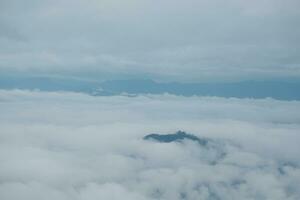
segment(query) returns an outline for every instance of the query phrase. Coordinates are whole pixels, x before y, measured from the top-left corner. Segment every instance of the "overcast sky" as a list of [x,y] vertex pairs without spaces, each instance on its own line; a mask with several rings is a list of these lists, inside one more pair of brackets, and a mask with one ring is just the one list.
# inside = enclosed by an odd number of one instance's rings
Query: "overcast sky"
[[214,80],[228,80],[300,77],[300,0],[189,0],[184,1],[162,0],[158,1],[148,0],[32,0],[25,1],[14,0],[0,0],[0,73],[16,73],[76,76],[92,76],[96,78],[124,78],[128,77],[149,78],[161,80],[193,81]]

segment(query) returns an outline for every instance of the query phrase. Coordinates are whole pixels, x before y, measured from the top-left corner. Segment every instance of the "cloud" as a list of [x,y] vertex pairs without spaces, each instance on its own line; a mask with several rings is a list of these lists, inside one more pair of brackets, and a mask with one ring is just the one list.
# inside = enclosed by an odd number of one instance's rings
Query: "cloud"
[[295,0],[258,1],[232,0],[225,2],[219,0],[207,1],[209,0],[176,2],[169,0],[154,2],[149,0],[111,1],[104,0],[98,1],[94,0],[87,2],[82,0],[72,1],[68,0],[58,1],[41,1],[30,0],[25,3],[15,0],[1,1],[0,24],[1,28],[0,37],[0,70],[4,72],[16,72],[75,75],[80,76],[84,74],[95,74],[99,76],[104,73],[143,76],[159,79],[180,80],[202,80],[247,79],[283,77],[299,77],[299,30],[298,26],[299,12],[299,1]]
[[[299,199],[300,195],[297,187],[300,183],[299,134],[300,106],[298,101],[281,101],[270,99],[263,100],[207,97],[183,97],[168,95],[151,95],[132,97],[121,96],[95,97],[79,93],[27,91],[21,90],[0,90],[0,161],[0,199],[76,199],[80,200],[95,199],[206,199]],[[172,133],[178,130],[184,130],[198,136],[210,139],[212,146],[205,148],[191,141],[180,143],[160,143],[142,140],[143,136],[153,132],[164,133]],[[216,157],[217,152],[222,152],[224,157]]]

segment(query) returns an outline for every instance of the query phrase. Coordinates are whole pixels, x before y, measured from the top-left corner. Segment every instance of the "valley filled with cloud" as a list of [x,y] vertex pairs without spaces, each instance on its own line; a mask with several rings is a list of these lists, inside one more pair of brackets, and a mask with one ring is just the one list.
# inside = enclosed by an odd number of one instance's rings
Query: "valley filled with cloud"
[[[299,144],[300,138],[300,101],[282,101],[269,98],[263,99],[247,99],[212,97],[187,97],[165,94],[161,95],[113,96],[91,96],[86,94],[70,92],[49,92],[22,90],[0,90],[0,199],[7,200],[27,199],[36,200],[90,200],[97,199],[152,200],[156,199],[173,200],[191,200],[198,199],[217,200],[246,199],[299,200],[300,170]],[[160,143],[154,140],[143,140],[144,136],[152,133],[171,134],[181,130],[207,141],[207,145],[200,145],[194,141],[185,139],[181,142]]]

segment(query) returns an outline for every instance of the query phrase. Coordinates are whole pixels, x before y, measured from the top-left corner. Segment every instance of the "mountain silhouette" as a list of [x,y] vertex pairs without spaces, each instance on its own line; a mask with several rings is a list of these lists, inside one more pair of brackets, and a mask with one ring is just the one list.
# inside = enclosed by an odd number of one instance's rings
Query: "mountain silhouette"
[[201,139],[196,136],[187,133],[183,131],[177,131],[176,133],[172,134],[155,134],[157,133],[147,135],[142,139],[147,140],[152,140],[163,143],[177,142],[181,142],[184,140],[189,140],[198,142],[201,145],[206,145],[208,141],[205,139]]

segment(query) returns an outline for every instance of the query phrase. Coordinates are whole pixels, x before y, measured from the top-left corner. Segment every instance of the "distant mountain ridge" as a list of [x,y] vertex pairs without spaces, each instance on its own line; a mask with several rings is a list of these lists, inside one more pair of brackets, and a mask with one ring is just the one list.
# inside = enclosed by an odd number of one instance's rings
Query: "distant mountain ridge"
[[108,81],[101,83],[101,86],[104,91],[108,91],[115,94],[119,94],[123,92],[131,94],[161,94],[166,93],[185,96],[213,96],[226,97],[249,98],[265,98],[270,97],[275,99],[290,100],[300,100],[300,82],[272,81],[248,81],[228,83],[182,83],[174,82],[164,83],[160,83],[150,80],[116,80],[112,81]]
[[162,94],[167,93],[175,95],[188,96],[210,96],[225,97],[248,98],[265,98],[269,97],[281,100],[300,100],[300,80],[292,81],[275,80],[261,81],[248,81],[225,83],[185,83],[173,82],[161,83],[150,80],[123,80],[95,81],[66,78],[46,77],[10,77],[0,76],[0,89],[30,89],[28,90],[38,89],[42,91],[63,91],[82,92],[97,96],[105,96],[126,94],[130,95],[147,94]]

